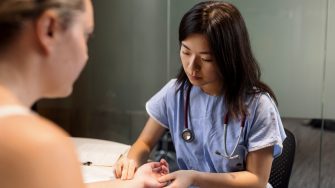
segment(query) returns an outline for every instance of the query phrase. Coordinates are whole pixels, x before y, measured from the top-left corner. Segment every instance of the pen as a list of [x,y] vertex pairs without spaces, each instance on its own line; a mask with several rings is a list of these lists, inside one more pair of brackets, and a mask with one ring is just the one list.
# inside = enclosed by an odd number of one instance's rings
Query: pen
[[82,162],[81,164],[85,166],[89,166],[93,164],[92,163],[91,161],[86,161],[88,162]]
[[[81,165],[86,166],[93,166],[108,167],[112,167],[115,165],[105,164],[96,164],[90,161],[84,161],[86,162],[81,162]],[[128,148],[126,151],[120,154],[116,161],[120,160],[124,155],[126,155],[129,150]]]
[[113,165],[105,164],[94,164],[90,161],[88,161],[80,163],[84,166],[93,166],[108,167],[113,167]]

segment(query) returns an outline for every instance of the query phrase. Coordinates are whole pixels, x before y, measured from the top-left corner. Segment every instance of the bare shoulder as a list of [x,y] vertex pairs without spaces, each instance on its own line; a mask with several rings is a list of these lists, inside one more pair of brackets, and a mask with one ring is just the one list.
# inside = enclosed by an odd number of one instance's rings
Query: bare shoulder
[[24,116],[14,116],[0,119],[0,165],[1,169],[6,169],[6,174],[0,171],[0,182],[7,182],[4,180],[9,180],[18,178],[23,180],[19,182],[14,182],[7,181],[9,187],[28,187],[46,187],[66,187],[82,187],[82,182],[79,165],[73,144],[69,136],[63,130],[53,123],[37,115],[28,115]]
[[[40,116],[31,114],[33,115],[12,116],[0,119],[0,144],[6,144],[7,147],[14,147],[18,149],[23,149],[23,150],[29,146],[36,147],[51,146],[55,146],[59,144],[63,145],[67,143],[69,139],[67,133],[50,121]],[[1,146],[5,145],[0,145]]]

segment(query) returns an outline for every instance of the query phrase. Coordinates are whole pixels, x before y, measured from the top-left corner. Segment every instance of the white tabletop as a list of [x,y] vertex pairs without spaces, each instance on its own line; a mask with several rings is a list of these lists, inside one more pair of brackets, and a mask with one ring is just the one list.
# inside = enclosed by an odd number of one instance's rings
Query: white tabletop
[[85,184],[86,183],[109,180],[114,178],[114,168],[112,167],[116,161],[120,156],[122,154],[126,153],[130,146],[125,144],[120,143],[111,141],[97,139],[87,138],[72,137],[76,147],[79,157],[81,163],[89,162],[92,164],[89,166],[82,165],[82,171]]

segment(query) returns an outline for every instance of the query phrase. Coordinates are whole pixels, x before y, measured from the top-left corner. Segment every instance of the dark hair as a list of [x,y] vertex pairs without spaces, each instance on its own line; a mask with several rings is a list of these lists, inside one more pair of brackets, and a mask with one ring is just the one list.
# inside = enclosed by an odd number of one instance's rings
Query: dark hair
[[[274,92],[264,83],[260,80],[261,72],[258,64],[253,55],[246,26],[241,14],[235,6],[229,3],[217,1],[208,1],[198,3],[187,12],[183,17],[180,23],[179,30],[179,40],[180,44],[184,40],[191,34],[201,34],[207,37],[211,51],[218,66],[223,81],[222,90],[226,105],[231,116],[234,118],[240,117],[242,115],[247,115],[247,108],[245,104],[245,100],[248,95],[264,92],[269,93],[272,98],[277,102]],[[177,82],[180,86],[179,89],[192,85],[191,84],[182,66],[177,77]]]
[[34,19],[41,15],[45,11],[49,9],[57,9],[61,20],[61,25],[65,30],[71,23],[73,15],[73,10],[84,10],[84,4],[83,0],[1,0],[0,3],[0,49],[5,48],[20,32],[25,21],[30,19]]

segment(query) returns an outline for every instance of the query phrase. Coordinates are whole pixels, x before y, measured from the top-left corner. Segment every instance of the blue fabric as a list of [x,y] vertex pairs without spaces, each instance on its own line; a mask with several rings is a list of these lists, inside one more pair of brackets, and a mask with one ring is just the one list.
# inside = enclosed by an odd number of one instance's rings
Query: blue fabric
[[[237,159],[229,160],[214,153],[217,151],[224,154],[224,134],[223,127],[226,110],[224,103],[224,97],[220,96],[211,96],[203,92],[199,87],[193,86],[190,95],[190,103],[188,119],[189,124],[189,128],[193,130],[195,138],[192,142],[188,143],[181,138],[181,134],[184,129],[184,112],[183,108],[185,99],[181,92],[177,90],[178,86],[175,79],[169,82],[147,102],[146,109],[149,115],[164,127],[170,129],[173,142],[176,150],[177,162],[180,169],[191,169],[204,172],[228,172],[241,171],[245,170],[245,162],[247,153],[270,146],[274,146],[274,151],[273,156],[276,157],[281,154],[282,148],[282,143],[286,136],[283,127],[278,110],[275,104],[267,93],[258,94],[252,97],[250,96],[246,101],[248,108],[249,114],[246,118],[245,124],[239,144],[234,155],[238,153],[241,157]],[[238,139],[241,127],[241,120],[234,120],[230,117],[227,130],[227,153],[231,153]]]

